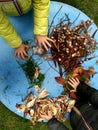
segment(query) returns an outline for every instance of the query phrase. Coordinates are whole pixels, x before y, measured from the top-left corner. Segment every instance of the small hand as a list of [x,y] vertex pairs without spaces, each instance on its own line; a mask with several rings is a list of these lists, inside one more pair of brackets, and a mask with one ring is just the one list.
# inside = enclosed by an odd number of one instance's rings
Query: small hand
[[43,120],[46,119],[44,120],[48,120],[52,119],[52,115],[51,112],[48,112],[48,114],[40,114],[40,116]]
[[21,46],[15,49],[14,57],[15,56],[16,57],[17,55],[18,59],[21,59],[21,57],[24,61],[28,56],[27,51],[25,51],[29,49],[29,46],[24,44],[21,44]]
[[80,82],[78,78],[70,78],[68,82],[68,84],[72,86],[74,90],[69,91],[71,92],[76,92],[76,90]]
[[50,43],[48,42],[55,42],[53,40],[46,36],[44,36],[36,35],[35,40],[35,41],[39,46],[43,45],[46,51],[47,51],[49,47],[51,47]]

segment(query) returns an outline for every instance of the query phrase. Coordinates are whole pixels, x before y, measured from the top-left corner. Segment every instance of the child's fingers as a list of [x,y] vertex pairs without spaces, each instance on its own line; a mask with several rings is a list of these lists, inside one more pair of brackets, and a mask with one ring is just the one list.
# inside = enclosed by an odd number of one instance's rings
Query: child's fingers
[[79,84],[80,83],[78,78],[70,78],[68,82],[68,84],[72,86],[73,88],[73,90],[74,88],[76,92],[76,89]]
[[77,78],[74,79],[78,82],[76,83],[80,83],[79,79]]
[[76,81],[74,78],[70,78],[72,79],[69,79],[68,83],[72,85],[73,85],[77,82]]
[[69,81],[70,82],[73,84],[79,83],[79,79],[77,78],[70,78]]

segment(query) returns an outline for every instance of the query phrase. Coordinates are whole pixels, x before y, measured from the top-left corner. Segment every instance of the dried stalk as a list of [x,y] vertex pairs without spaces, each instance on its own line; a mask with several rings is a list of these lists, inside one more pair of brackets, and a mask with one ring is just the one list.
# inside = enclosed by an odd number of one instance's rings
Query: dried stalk
[[[64,23],[64,19],[62,22],[62,18],[59,24],[57,24],[57,26],[53,28],[51,33],[50,36],[50,37],[56,42],[52,43],[51,52],[55,66],[58,65],[59,67],[59,72],[61,77],[64,73],[70,73],[75,68],[81,66],[82,63],[88,60],[90,60],[96,56],[92,56],[88,58],[88,56],[92,55],[94,52],[97,44],[98,44],[94,39],[95,33],[96,35],[97,30],[94,32],[92,36],[90,36],[90,32],[88,30],[89,26],[91,25],[93,21],[92,20],[82,21],[81,24],[78,25],[72,28],[71,27],[72,23],[69,18],[67,14],[66,17],[67,17],[67,21],[68,22]],[[78,16],[74,22],[78,19],[79,15]],[[64,72],[61,71],[64,69]]]

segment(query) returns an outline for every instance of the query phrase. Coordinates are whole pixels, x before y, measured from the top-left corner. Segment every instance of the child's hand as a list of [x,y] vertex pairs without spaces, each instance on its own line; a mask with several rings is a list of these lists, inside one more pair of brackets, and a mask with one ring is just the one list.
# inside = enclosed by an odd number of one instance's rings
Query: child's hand
[[76,92],[76,90],[80,82],[78,78],[70,78],[68,82],[68,84],[72,86],[73,88],[74,89],[69,92]]
[[36,35],[35,40],[35,41],[39,46],[43,45],[46,51],[47,51],[49,47],[51,47],[50,43],[48,42],[55,42],[53,40],[46,36],[44,36]]
[[21,59],[21,57],[24,61],[28,56],[26,49],[27,51],[29,47],[30,46],[23,44],[21,44],[21,46],[15,49],[14,57],[15,56],[16,57],[17,55],[18,59]]

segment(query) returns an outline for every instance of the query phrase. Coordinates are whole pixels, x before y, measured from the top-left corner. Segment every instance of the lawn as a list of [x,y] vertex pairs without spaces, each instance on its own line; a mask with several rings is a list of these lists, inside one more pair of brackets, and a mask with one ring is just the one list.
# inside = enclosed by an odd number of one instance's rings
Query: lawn
[[[29,120],[25,119],[22,118],[16,115],[9,110],[1,103],[0,104],[0,130],[48,130],[46,123],[39,123],[39,122],[35,124],[37,125],[33,126]],[[93,19],[97,26],[98,26],[98,0],[55,0],[61,2],[66,2],[64,3],[69,4],[79,9],[85,13],[92,19]],[[68,120],[66,124],[69,128],[70,127],[69,124]]]

